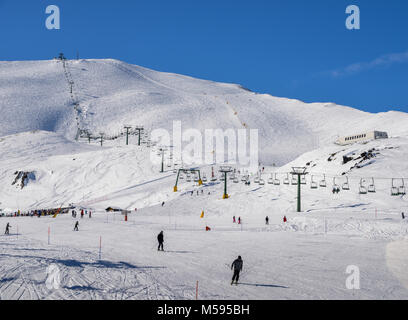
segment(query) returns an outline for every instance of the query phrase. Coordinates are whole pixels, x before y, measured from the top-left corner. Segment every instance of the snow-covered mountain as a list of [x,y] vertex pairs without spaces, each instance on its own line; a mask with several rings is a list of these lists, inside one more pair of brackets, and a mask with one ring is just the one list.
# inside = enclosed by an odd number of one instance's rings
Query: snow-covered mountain
[[235,128],[259,129],[260,159],[261,163],[282,165],[309,151],[332,144],[338,135],[354,134],[371,130],[387,131],[391,136],[408,135],[408,114],[399,112],[372,114],[330,103],[317,103],[307,104],[300,101],[254,93],[238,85],[213,82],[175,74],[158,72],[119,61],[109,60],[68,60],[64,63],[59,60],[44,61],[0,62],[0,111],[2,115],[0,130],[0,136],[36,130],[53,131],[71,140],[75,137],[78,125],[81,129],[87,129],[94,133],[118,134],[125,124],[139,124],[151,129],[160,128],[172,130],[172,120],[181,120],[183,129],[196,128],[201,130],[215,128],[226,129]]

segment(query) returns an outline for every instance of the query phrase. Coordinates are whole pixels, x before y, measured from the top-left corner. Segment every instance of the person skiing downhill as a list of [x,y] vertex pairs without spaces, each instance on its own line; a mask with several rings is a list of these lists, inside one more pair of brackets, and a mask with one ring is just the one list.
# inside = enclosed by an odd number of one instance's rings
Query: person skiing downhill
[[79,226],[79,222],[78,221],[75,223],[74,230],[75,231],[79,231],[78,226]]
[[233,262],[231,266],[231,270],[234,270],[233,276],[231,284],[232,286],[234,282],[234,280],[236,285],[237,285],[239,280],[239,275],[242,270],[243,266],[243,261],[241,257],[242,256],[238,256],[238,258]]
[[233,223],[236,223],[236,219],[234,215],[233,218]]
[[9,230],[11,227],[9,223],[7,223],[5,233],[5,235],[9,235]]
[[238,220],[238,224],[241,224],[241,217],[239,217]]
[[163,232],[162,230],[157,237],[159,243],[158,250],[159,252],[161,248],[161,251],[164,251],[163,245],[164,241],[164,237]]
[[266,216],[265,221],[266,221],[266,225],[269,225],[269,218],[270,217]]

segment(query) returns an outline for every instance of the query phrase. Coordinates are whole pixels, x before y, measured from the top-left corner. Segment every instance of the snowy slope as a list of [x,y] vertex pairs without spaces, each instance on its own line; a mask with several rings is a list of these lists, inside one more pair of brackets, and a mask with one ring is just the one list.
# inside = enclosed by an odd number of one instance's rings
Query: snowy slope
[[[67,61],[65,65],[60,61],[0,62],[0,110],[3,116],[0,128],[0,136],[34,130],[54,131],[72,139],[76,133],[76,116],[82,129],[88,129],[95,133],[117,134],[127,123],[143,125],[147,128],[159,128],[172,129],[172,120],[181,120],[183,129],[192,128],[203,130],[207,128],[235,129],[248,128],[259,130],[260,158],[262,163],[283,165],[305,152],[330,144],[340,135],[356,133],[374,129],[388,131],[391,136],[407,135],[408,130],[405,124],[408,120],[408,115],[400,112],[391,112],[376,114],[370,114],[358,110],[329,103],[306,104],[300,101],[273,97],[269,95],[252,93],[238,85],[212,82],[179,75],[159,72],[109,59],[110,60],[91,60]],[[77,115],[73,105],[78,102],[80,107]],[[71,95],[69,80],[73,82]]]

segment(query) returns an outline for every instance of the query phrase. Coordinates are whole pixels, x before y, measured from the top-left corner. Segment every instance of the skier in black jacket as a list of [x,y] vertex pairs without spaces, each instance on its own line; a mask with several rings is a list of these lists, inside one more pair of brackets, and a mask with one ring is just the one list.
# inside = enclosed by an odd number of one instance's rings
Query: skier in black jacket
[[164,241],[164,237],[163,232],[162,230],[157,237],[159,243],[158,250],[159,252],[161,248],[161,251],[164,251],[163,245]]
[[5,235],[9,235],[9,228],[11,228],[10,224],[8,223],[7,222],[5,233]]
[[77,220],[74,227],[74,231],[79,231],[78,226],[79,226],[79,222]]
[[240,271],[242,271],[243,264],[243,260],[242,260],[241,256],[237,256],[239,257],[233,262],[231,266],[231,270],[234,269],[234,272],[231,284],[232,286],[235,280],[235,282],[236,286],[238,283]]

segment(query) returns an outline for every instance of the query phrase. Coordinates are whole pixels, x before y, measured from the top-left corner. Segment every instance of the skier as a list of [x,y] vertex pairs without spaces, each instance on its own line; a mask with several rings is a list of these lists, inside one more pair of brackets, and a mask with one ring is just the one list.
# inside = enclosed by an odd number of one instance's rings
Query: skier
[[165,202],[163,201],[161,206],[163,207],[165,204]]
[[161,251],[164,251],[163,245],[164,241],[164,237],[163,232],[162,230],[157,237],[159,243],[158,250],[159,252],[161,247]]
[[90,212],[89,210],[89,218],[91,218],[92,214],[91,210]]
[[236,219],[234,215],[233,218],[233,223],[236,223]]
[[5,233],[5,235],[9,235],[9,230],[11,227],[9,223],[7,223]]
[[78,221],[75,223],[74,230],[75,231],[79,231],[78,226],[79,226],[79,222]]
[[403,211],[401,214],[402,215],[402,219],[405,219],[405,215]]
[[269,218],[270,217],[266,216],[265,221],[266,221],[266,225],[269,225]]
[[241,224],[241,218],[239,216],[238,220],[238,224]]
[[285,224],[287,221],[287,220],[286,216],[284,216],[283,221]]
[[243,265],[243,261],[241,257],[242,256],[238,256],[238,258],[233,262],[231,266],[231,270],[235,269],[234,270],[234,272],[231,284],[232,286],[235,280],[235,284],[238,285],[240,271],[242,270]]
[[82,208],[81,213],[81,218],[85,217],[84,216],[84,210]]

